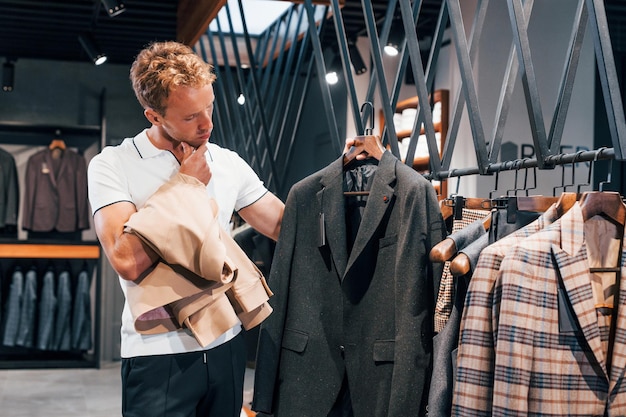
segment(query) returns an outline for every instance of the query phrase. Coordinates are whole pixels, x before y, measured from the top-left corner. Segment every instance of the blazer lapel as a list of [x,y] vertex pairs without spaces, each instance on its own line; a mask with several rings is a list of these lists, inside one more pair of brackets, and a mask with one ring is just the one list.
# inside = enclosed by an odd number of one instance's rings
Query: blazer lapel
[[358,258],[360,254],[371,239],[387,210],[391,207],[394,194],[394,189],[390,184],[394,182],[396,178],[395,171],[395,164],[397,160],[390,152],[386,151],[379,162],[371,189],[369,194],[364,212],[352,250],[350,254],[346,268],[345,276]]
[[347,258],[347,250],[345,217],[343,187],[343,156],[329,165],[320,181],[322,188],[317,194],[318,205],[321,209],[319,216],[323,215],[323,219],[319,219],[320,224],[318,234],[318,240],[323,230],[327,244],[332,254],[332,258],[339,276],[343,276],[346,268]]
[[608,380],[605,355],[602,344],[589,273],[589,265],[587,251],[584,242],[584,221],[578,204],[576,204],[561,218],[561,248],[553,244],[553,252],[567,297],[574,311],[574,315],[578,321],[582,332],[597,361],[601,366]]
[[49,179],[52,185],[56,190],[57,187],[57,182],[56,180],[59,173],[54,170],[55,165],[53,164],[52,153],[49,149],[44,154],[44,159],[42,168],[42,172],[47,173]]

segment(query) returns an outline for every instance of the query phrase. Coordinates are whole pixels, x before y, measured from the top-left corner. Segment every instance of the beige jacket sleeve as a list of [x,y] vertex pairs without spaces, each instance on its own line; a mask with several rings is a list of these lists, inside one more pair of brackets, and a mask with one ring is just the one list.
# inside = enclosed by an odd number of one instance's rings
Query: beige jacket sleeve
[[[142,307],[135,318],[149,317],[163,305],[163,294],[175,295],[180,287],[185,289],[184,296],[177,299],[168,298],[166,305],[180,327],[190,327],[203,346],[208,338],[202,334],[202,329],[210,329],[211,338],[224,327],[234,325],[233,319],[236,315],[246,329],[257,326],[273,311],[267,302],[272,294],[263,275],[231,237],[219,227],[217,220],[217,203],[206,194],[205,186],[195,178],[178,173],[149,198],[144,207],[130,217],[125,226],[125,232],[136,234],[159,254],[167,267],[157,267],[141,281],[129,287],[129,304]],[[171,326],[161,326],[143,330],[147,332],[169,331]],[[215,327],[216,323],[206,323],[220,316],[223,324]],[[136,328],[145,326],[150,321],[143,321],[141,326],[136,320]],[[221,310],[219,315],[215,309]],[[169,290],[162,287],[169,286]]]

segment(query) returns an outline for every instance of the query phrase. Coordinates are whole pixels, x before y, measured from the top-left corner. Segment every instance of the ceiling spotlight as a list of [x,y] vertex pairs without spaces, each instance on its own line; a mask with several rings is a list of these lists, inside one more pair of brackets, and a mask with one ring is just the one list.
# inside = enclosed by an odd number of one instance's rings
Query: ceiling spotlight
[[336,71],[333,70],[326,73],[325,78],[327,82],[329,85],[333,85],[337,83],[339,79]]
[[387,44],[383,48],[385,53],[390,56],[397,56],[400,50],[400,47],[404,39],[404,35],[402,23],[401,19],[396,17],[393,21],[388,38]]
[[118,15],[125,11],[126,10],[123,1],[113,0],[101,0],[102,4],[106,10],[110,18]]
[[95,65],[100,65],[107,61],[107,56],[101,51],[96,42],[94,38],[91,34],[84,34],[79,36],[79,40],[83,48],[89,57]]
[[9,92],[13,91],[14,83],[14,79],[15,67],[13,62],[8,60],[3,64],[2,81],[2,91]]

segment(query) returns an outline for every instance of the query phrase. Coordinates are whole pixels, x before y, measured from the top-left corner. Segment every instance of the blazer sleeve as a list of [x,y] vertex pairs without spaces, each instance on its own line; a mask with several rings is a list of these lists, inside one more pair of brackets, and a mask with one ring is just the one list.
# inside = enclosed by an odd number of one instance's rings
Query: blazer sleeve
[[294,248],[296,239],[297,211],[297,201],[296,192],[293,187],[287,198],[279,238],[276,246],[268,282],[275,294],[270,303],[273,309],[272,315],[261,325],[258,343],[255,371],[255,376],[252,409],[258,412],[271,414],[273,410],[273,403],[274,393],[277,382],[282,340],[287,308],[287,295],[290,282],[292,259],[294,255]]

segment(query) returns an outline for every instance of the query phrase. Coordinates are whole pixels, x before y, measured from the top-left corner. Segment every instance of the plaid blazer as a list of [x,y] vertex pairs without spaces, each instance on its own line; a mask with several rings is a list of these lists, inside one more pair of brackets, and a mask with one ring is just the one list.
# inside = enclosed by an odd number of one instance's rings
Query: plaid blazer
[[[607,373],[607,358],[602,346],[602,338],[588,271],[589,266],[583,216],[579,205],[575,204],[561,219],[512,248],[502,262],[495,287],[493,308],[498,316],[495,351],[492,414],[499,415],[592,416],[596,415],[615,416],[626,414],[626,385],[622,382],[626,365],[626,311],[618,309],[610,373]],[[626,290],[619,294],[619,304],[626,302]],[[571,320],[562,320],[568,313],[573,316]],[[621,277],[626,277],[626,271],[622,265]],[[625,264],[622,254],[621,265]]]
[[527,237],[553,223],[559,216],[557,209],[553,205],[532,223],[510,234],[485,248],[481,253],[471,278],[466,297],[461,320],[456,372],[454,386],[452,416],[482,416],[491,415],[495,346],[493,334],[498,316],[492,314],[493,296],[496,280],[502,259],[509,250]]

